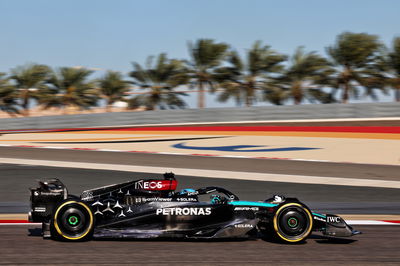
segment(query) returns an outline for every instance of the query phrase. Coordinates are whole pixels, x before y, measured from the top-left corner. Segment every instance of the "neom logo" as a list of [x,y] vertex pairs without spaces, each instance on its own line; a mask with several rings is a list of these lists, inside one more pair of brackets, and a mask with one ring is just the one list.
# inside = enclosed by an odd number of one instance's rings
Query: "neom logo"
[[135,184],[135,189],[161,189],[163,187],[162,182],[163,181],[140,181],[136,183]]

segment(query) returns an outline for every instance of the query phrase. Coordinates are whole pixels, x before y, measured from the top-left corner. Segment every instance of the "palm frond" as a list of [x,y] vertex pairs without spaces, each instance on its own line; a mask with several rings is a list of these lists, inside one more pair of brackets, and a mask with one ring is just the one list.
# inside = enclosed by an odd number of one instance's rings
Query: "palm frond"
[[172,60],[168,58],[166,54],[163,53],[157,56],[157,58],[153,57],[147,59],[146,67],[142,67],[139,63],[133,63],[134,71],[130,72],[130,76],[134,79],[133,83],[139,86],[140,88],[149,90],[144,95],[140,95],[128,100],[129,108],[137,108],[140,106],[145,106],[147,110],[154,110],[157,106],[161,109],[172,108],[183,108],[187,105],[178,96],[184,96],[184,94],[174,92],[173,89],[181,85],[187,84],[189,81],[189,76],[183,61],[174,59]]

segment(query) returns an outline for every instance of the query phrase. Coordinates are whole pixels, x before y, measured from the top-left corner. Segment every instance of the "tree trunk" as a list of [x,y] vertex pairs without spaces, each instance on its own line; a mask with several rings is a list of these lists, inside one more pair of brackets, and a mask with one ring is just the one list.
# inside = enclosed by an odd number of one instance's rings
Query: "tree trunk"
[[251,76],[249,82],[245,83],[246,94],[245,97],[246,102],[246,106],[249,107],[253,105],[255,82],[255,77],[253,76]]
[[110,112],[111,111],[111,107],[113,103],[110,99],[107,99],[107,102],[105,110],[106,112]]
[[395,98],[396,102],[400,102],[400,85],[396,87],[395,92]]
[[303,97],[303,92],[302,88],[301,81],[295,81],[292,88],[292,95],[294,100],[294,104],[297,105],[301,104]]
[[25,91],[24,89],[23,96],[23,101],[22,105],[23,109],[23,114],[24,116],[28,116],[30,115],[29,112],[29,93],[27,89]]
[[147,103],[146,109],[147,111],[151,111],[155,110],[157,106],[160,102],[160,97],[159,93],[161,93],[156,89],[158,88],[152,87],[152,91],[153,90],[150,97],[150,102]]
[[199,86],[198,99],[198,108],[200,108],[200,109],[205,107],[205,94],[203,84],[203,82],[199,82]]
[[250,107],[252,104],[252,95],[250,93],[249,89],[247,89],[246,98],[246,107]]
[[349,95],[349,82],[346,81],[344,85],[342,99],[342,103],[348,103]]
[[342,99],[342,103],[348,103],[349,98],[350,84],[350,79],[351,71],[349,67],[347,66],[346,65],[343,75],[344,83]]

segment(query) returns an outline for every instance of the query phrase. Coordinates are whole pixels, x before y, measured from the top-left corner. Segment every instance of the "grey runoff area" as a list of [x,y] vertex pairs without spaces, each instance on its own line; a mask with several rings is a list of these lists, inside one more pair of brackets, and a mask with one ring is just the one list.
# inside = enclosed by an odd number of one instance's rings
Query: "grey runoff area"
[[58,116],[36,117],[5,118],[0,120],[0,130],[33,129],[96,127],[131,125],[162,124],[175,123],[227,122],[248,121],[263,121],[307,119],[329,119],[352,118],[371,118],[394,117],[400,117],[400,103],[367,103],[345,104],[314,104],[294,106],[269,106],[257,107],[223,108],[190,109],[178,110],[163,110],[139,112],[124,112],[93,114],[68,115]]

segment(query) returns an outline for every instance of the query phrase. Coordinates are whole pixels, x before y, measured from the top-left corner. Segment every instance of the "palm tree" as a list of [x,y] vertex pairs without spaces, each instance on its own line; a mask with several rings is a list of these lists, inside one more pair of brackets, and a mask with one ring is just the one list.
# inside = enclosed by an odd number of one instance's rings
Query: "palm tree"
[[215,80],[219,81],[220,87],[224,88],[224,90],[219,96],[219,101],[224,102],[233,96],[239,106],[244,101],[247,106],[251,106],[258,99],[257,90],[265,89],[270,78],[270,74],[277,73],[283,69],[283,65],[281,63],[286,60],[287,57],[274,51],[267,45],[263,46],[261,41],[256,41],[251,49],[247,53],[246,61],[241,59],[237,52],[234,51],[229,54],[228,58],[229,66],[217,68],[215,71]]
[[0,73],[0,110],[6,112],[12,116],[14,116],[19,113],[18,106],[18,96],[17,92],[15,88],[10,82],[10,78],[6,77],[6,73]]
[[400,37],[398,37],[394,39],[393,43],[393,47],[389,55],[387,63],[393,75],[389,80],[390,85],[395,91],[395,100],[400,103]]
[[99,88],[100,86],[100,91],[103,96],[107,101],[106,108],[107,111],[110,111],[110,108],[113,103],[123,100],[125,93],[129,91],[130,83],[123,79],[121,73],[112,71],[108,71],[102,78],[98,80]]
[[350,93],[357,97],[358,94],[357,87],[366,85],[368,82],[367,78],[372,77],[371,72],[372,67],[376,62],[380,55],[379,54],[382,45],[378,40],[378,36],[366,34],[367,33],[356,33],[344,32],[338,36],[335,45],[327,48],[328,53],[337,67],[337,74],[335,78],[335,82],[332,84],[335,89],[342,89],[342,103],[348,103]]
[[330,65],[327,59],[313,52],[305,52],[304,47],[298,47],[292,57],[291,56],[290,64],[284,72],[282,76],[278,77],[277,79],[281,84],[283,91],[287,91],[287,97],[293,98],[295,105],[301,104],[305,97],[312,102],[317,101],[327,102],[329,99],[333,101],[331,94],[323,91],[318,87],[330,84],[330,75],[334,74],[334,70]]
[[48,79],[50,71],[51,71],[49,67],[45,65],[35,64],[29,64],[24,66],[20,66],[16,68],[11,70],[11,78],[15,81],[17,89],[19,92],[19,97],[22,102],[23,113],[25,116],[29,116],[30,99],[35,98],[37,100],[39,91],[46,89],[46,80]]
[[228,45],[224,43],[215,43],[214,40],[208,39],[198,39],[194,45],[192,42],[188,42],[188,47],[191,60],[190,62],[187,62],[189,69],[188,73],[190,74],[191,80],[191,88],[195,87],[198,88],[198,108],[205,108],[205,89],[208,88],[212,93],[214,90],[214,69],[219,66],[221,62],[224,58],[228,49]]
[[264,90],[263,99],[263,100],[271,103],[275,105],[283,105],[286,100],[287,100],[289,93],[289,92],[282,87],[282,83],[276,79],[272,79],[268,84],[267,89]]
[[375,91],[378,90],[387,96],[388,92],[387,89],[388,85],[392,87],[392,82],[396,80],[387,75],[392,71],[388,64],[388,58],[387,54],[384,54],[382,49],[382,54],[377,57],[373,64],[368,65],[363,72],[365,73],[364,77],[361,81],[361,85],[364,87],[365,91],[364,95],[372,98],[372,100],[377,101],[379,100],[377,95]]
[[70,108],[81,108],[87,109],[97,104],[99,98],[94,81],[87,81],[88,77],[93,71],[82,68],[63,67],[53,73],[49,81],[48,89],[40,96],[39,101],[45,108],[54,107],[64,107],[66,114]]
[[147,110],[154,110],[157,106],[162,109],[171,108],[184,108],[187,104],[178,96],[185,96],[185,93],[174,92],[174,88],[187,83],[189,79],[189,77],[182,61],[172,59],[168,59],[166,54],[162,53],[157,57],[155,65],[153,62],[154,57],[148,57],[146,67],[142,67],[139,63],[133,63],[134,70],[129,75],[134,79],[133,83],[143,89],[149,90],[146,92],[129,100],[129,108],[136,108],[140,106],[145,106]]

